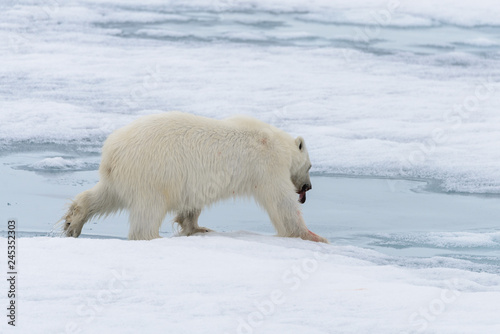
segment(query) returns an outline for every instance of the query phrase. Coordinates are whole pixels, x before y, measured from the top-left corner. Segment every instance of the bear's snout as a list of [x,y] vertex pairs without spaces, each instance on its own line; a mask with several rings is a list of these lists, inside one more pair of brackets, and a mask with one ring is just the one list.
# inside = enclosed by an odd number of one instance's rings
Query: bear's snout
[[310,190],[312,190],[312,185],[310,184],[304,184],[302,187],[301,192],[306,192]]

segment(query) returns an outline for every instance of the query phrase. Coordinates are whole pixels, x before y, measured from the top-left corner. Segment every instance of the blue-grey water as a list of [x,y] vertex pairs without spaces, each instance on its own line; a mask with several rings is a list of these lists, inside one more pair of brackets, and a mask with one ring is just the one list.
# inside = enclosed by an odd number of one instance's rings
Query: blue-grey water
[[[497,226],[500,209],[498,196],[448,194],[433,190],[433,182],[422,180],[382,179],[313,175],[313,191],[309,192],[307,202],[302,206],[307,225],[313,231],[327,238],[332,245],[351,246],[374,250],[387,256],[365,253],[356,255],[373,261],[411,266],[445,266],[500,273],[500,232]],[[78,171],[53,169],[40,171],[29,166],[43,157],[57,152],[31,152],[13,154],[3,157],[1,169],[3,191],[0,195],[0,201],[5,217],[14,218],[18,221],[18,232],[24,236],[61,236],[56,224],[75,195],[93,186],[98,180],[97,165],[91,164]],[[230,200],[205,210],[200,217],[200,224],[230,237],[235,233],[273,234],[274,230],[265,212],[250,200]],[[81,238],[126,238],[128,231],[127,212],[118,215],[89,222],[85,225]],[[171,214],[165,220],[161,230],[161,236],[170,237],[175,235]],[[341,248],[343,252],[356,253],[356,248]],[[433,258],[433,262],[424,262],[424,258]]]

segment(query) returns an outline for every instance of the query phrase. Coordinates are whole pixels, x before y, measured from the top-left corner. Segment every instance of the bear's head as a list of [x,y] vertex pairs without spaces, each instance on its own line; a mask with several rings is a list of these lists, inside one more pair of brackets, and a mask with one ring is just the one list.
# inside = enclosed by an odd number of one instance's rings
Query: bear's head
[[299,203],[305,203],[306,199],[306,192],[312,189],[309,173],[310,168],[312,167],[307,149],[305,145],[305,140],[301,137],[297,137],[295,140],[295,147],[292,156],[291,176],[291,180],[295,187],[296,191],[299,195]]

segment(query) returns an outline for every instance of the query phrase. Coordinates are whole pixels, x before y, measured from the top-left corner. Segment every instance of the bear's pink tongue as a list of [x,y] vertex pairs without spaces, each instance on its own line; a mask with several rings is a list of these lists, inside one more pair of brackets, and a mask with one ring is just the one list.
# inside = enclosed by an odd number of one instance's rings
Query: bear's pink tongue
[[303,191],[299,192],[299,202],[303,204],[306,202],[306,191]]

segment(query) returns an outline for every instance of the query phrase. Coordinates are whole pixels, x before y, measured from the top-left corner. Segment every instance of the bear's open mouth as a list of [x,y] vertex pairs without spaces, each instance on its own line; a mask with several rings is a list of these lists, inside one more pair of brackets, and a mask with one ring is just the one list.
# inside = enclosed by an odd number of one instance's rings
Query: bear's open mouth
[[302,190],[297,191],[297,194],[299,194],[299,201],[302,205],[303,204],[306,202],[306,192],[312,189],[312,186],[309,184],[304,184],[301,189]]
[[299,193],[298,191],[299,197],[299,201],[302,205],[303,204],[306,202],[306,191],[300,191]]

